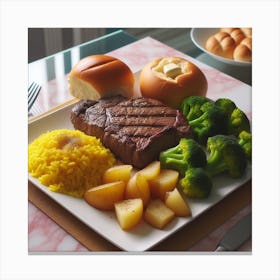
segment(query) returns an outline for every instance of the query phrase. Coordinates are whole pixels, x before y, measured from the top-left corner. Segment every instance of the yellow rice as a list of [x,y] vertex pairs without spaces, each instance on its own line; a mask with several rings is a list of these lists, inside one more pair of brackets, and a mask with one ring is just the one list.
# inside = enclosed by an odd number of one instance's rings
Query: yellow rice
[[60,129],[45,133],[41,135],[30,144],[28,148],[28,170],[33,177],[38,178],[42,184],[48,186],[51,191],[62,193],[77,197],[82,197],[86,190],[101,184],[103,174],[106,170],[114,165],[115,159],[112,153],[107,149],[103,147],[99,139],[85,134],[77,130]]

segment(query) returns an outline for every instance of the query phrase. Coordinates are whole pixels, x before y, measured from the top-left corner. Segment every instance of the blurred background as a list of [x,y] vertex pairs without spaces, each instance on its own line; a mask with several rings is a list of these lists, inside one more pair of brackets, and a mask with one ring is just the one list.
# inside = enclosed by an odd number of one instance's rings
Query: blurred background
[[114,32],[121,29],[125,31],[135,38],[139,39],[150,36],[164,43],[169,46],[189,55],[196,56],[197,49],[190,39],[190,32],[191,28],[28,28],[28,62],[32,62],[39,59],[53,54],[66,49]]

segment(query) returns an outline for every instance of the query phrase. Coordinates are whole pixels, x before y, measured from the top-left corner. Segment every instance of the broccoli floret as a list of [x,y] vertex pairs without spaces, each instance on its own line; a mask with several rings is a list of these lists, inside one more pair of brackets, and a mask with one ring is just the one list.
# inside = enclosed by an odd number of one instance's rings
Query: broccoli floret
[[241,133],[239,132],[245,131],[249,132],[251,131],[250,126],[250,122],[246,115],[243,111],[238,108],[235,108],[229,118],[228,125],[228,133],[237,137]]
[[213,101],[205,97],[199,96],[190,96],[186,98],[185,98],[182,103],[181,108],[182,113],[184,114],[188,121],[195,119],[202,115],[203,113],[200,108],[201,108],[202,105],[209,102],[213,102]]
[[235,103],[231,100],[227,98],[220,98],[215,101],[215,103],[216,105],[221,108],[226,115],[229,116],[232,114],[233,110],[237,108]]
[[242,131],[239,135],[238,138],[238,142],[241,146],[245,152],[247,159],[249,159],[250,161],[252,154],[252,135],[251,133],[246,131]]
[[191,96],[183,100],[181,108],[183,113],[186,117],[192,129],[194,135],[194,139],[200,143],[200,144],[205,145],[209,136],[210,137],[218,134],[233,135],[238,137],[239,133],[244,130],[250,132],[250,122],[245,113],[240,109],[236,105],[233,101],[227,98],[218,98],[215,102],[210,99],[206,97]]
[[192,198],[204,198],[208,197],[212,189],[213,184],[211,179],[208,174],[207,174],[203,168],[189,168],[185,173],[185,177],[184,177],[179,181],[179,185],[186,196]]
[[199,117],[188,122],[191,127],[194,135],[195,140],[197,140],[200,144],[205,145],[207,141],[208,137],[213,136],[219,134],[225,134],[227,130],[227,118],[222,110],[217,106],[213,103],[204,103],[200,108],[203,113],[200,117]]
[[235,103],[231,100],[226,98],[221,98],[217,100],[216,99],[215,104],[219,107],[220,107],[227,116],[228,118],[228,122],[227,133],[225,134],[232,135],[238,137],[239,133],[244,130],[250,132],[250,122],[246,115],[242,110],[237,107]]
[[195,167],[206,167],[206,154],[204,150],[197,142],[192,139],[182,138],[177,146],[174,147],[160,153],[160,163],[163,168],[168,168],[177,170],[182,177],[188,168]]
[[247,166],[247,162],[246,155],[242,147],[240,146],[236,137],[227,135],[217,135],[212,137],[208,138],[207,145],[207,150],[209,151],[209,155],[207,161],[206,172],[211,176],[219,174],[223,172],[228,172],[232,178],[238,178],[242,177],[245,171]]

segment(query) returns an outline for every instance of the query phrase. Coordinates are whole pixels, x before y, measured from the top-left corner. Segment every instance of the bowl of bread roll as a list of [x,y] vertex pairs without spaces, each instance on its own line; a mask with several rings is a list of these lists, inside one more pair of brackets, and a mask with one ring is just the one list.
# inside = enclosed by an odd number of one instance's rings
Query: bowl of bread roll
[[198,48],[212,57],[222,62],[233,65],[240,66],[251,66],[252,62],[252,28],[230,28],[193,28],[191,31],[191,38],[193,42]]

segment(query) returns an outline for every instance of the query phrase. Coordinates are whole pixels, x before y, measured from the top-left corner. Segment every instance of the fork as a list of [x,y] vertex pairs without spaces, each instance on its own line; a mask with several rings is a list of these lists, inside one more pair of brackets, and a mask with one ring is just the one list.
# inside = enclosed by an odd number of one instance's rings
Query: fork
[[32,107],[38,96],[41,89],[41,86],[34,82],[32,82],[28,89],[28,112],[30,111]]

